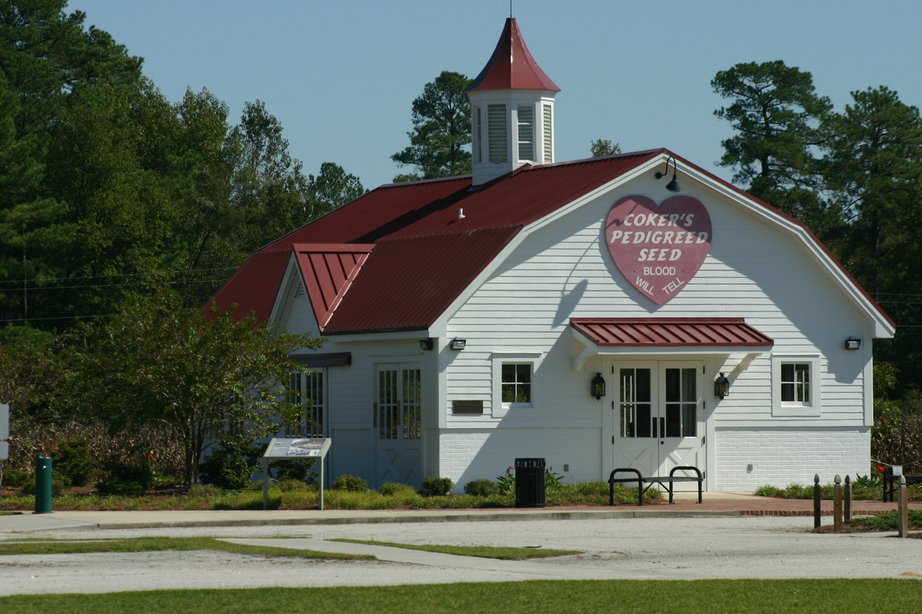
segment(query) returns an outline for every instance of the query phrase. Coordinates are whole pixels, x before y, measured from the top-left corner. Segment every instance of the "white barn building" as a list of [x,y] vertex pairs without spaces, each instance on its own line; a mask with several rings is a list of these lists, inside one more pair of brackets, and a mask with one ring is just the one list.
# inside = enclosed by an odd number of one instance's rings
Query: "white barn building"
[[497,477],[519,457],[541,457],[567,481],[605,480],[614,467],[634,467],[644,475],[663,475],[676,465],[694,465],[704,473],[706,491],[750,491],[759,486],[811,482],[814,474],[868,473],[872,422],[872,339],[892,337],[895,325],[804,225],[665,148],[556,164],[554,157],[554,85],[528,51],[514,19],[508,19],[494,54],[471,88],[474,175],[382,186],[256,252],[214,297],[219,305],[255,314],[288,331],[326,337],[324,348],[297,355],[314,372],[297,383],[310,399],[315,433],[332,438],[329,473],[359,475],[374,485],[397,481],[417,486],[425,476],[449,477],[461,489],[468,480]]

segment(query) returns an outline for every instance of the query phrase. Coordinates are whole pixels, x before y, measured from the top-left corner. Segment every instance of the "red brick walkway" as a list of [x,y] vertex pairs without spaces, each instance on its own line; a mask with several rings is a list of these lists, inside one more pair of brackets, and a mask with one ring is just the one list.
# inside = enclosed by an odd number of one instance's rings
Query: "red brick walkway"
[[[689,498],[689,493],[683,493],[682,498],[671,504],[664,500],[660,502],[646,503],[642,506],[623,504],[616,504],[612,509],[663,511],[737,512],[743,515],[801,516],[813,516],[813,500],[808,500],[750,496],[741,496],[704,493],[702,504],[698,504],[694,495]],[[872,515],[897,510],[897,504],[893,502],[859,500],[852,502],[852,516]],[[833,511],[833,501],[824,499],[821,503],[822,515],[831,516]],[[922,502],[909,502],[910,509],[922,510]]]

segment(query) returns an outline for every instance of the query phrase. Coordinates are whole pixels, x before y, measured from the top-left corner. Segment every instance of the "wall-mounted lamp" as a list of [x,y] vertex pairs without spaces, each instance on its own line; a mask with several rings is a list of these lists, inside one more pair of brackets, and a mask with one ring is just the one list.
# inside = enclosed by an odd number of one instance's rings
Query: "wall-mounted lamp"
[[421,350],[425,351],[429,351],[433,349],[434,343],[432,338],[423,339],[419,340],[419,346]]
[[844,344],[845,350],[859,350],[861,347],[861,339],[859,338],[850,337],[845,340]]
[[451,340],[449,347],[452,350],[460,351],[465,349],[466,345],[466,340],[464,339],[455,338]]
[[601,373],[596,373],[590,384],[590,395],[597,400],[599,400],[606,395],[606,383]]
[[666,168],[664,172],[657,171],[654,176],[659,179],[667,175],[670,160],[672,161],[673,169],[673,175],[671,181],[665,186],[668,191],[675,192],[679,192],[681,188],[677,180],[677,164],[675,159],[673,156],[669,156],[666,161]]
[[729,395],[730,385],[730,381],[725,377],[723,373],[719,373],[718,377],[714,380],[714,393],[719,399],[723,399]]

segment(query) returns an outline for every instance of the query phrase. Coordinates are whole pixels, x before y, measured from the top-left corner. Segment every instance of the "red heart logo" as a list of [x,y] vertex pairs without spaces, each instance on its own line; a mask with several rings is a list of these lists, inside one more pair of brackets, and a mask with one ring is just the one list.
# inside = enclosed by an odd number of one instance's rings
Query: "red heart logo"
[[707,255],[712,239],[712,224],[707,210],[699,200],[688,196],[672,196],[659,205],[648,197],[635,195],[622,198],[614,204],[607,217],[605,234],[607,246],[615,264],[631,285],[656,304],[663,304],[675,296],[695,276]]

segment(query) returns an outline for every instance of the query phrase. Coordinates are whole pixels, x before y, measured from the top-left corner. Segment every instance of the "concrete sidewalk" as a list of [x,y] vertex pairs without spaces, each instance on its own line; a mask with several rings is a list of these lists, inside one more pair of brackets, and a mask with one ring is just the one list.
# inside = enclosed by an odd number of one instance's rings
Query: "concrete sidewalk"
[[[775,516],[812,516],[813,501],[780,499],[729,493],[707,493],[702,503],[698,504],[694,493],[678,493],[675,504],[655,503],[640,506],[632,505],[525,508],[453,509],[425,510],[248,510],[144,511],[57,511],[47,514],[22,513],[0,515],[0,533],[18,533],[60,530],[126,529],[166,527],[270,526],[291,525],[323,525],[369,523],[553,520],[625,518]],[[855,501],[852,505],[852,516],[876,514],[896,509],[896,504],[876,501]],[[832,515],[832,501],[822,501],[822,509],[825,516]],[[912,509],[922,509],[922,501],[909,504]]]

